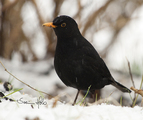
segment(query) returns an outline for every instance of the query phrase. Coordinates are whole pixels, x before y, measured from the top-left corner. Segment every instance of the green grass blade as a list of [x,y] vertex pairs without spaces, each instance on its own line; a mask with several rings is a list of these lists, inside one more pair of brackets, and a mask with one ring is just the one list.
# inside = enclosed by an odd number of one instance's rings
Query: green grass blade
[[88,89],[85,96],[84,97],[81,102],[80,105],[82,105],[82,103],[83,103],[85,99],[88,94],[91,87],[91,84],[88,88]]
[[7,95],[4,96],[0,98],[0,100],[10,95],[14,94],[14,93],[19,91],[23,89],[23,88],[19,89],[18,89],[12,92]]

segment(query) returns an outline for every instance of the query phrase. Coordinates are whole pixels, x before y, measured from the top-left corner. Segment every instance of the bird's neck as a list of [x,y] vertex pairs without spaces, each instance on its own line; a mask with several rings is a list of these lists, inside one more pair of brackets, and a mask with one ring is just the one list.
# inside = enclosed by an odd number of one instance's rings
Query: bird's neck
[[57,37],[57,48],[58,46],[61,47],[63,46],[64,47],[68,46],[66,47],[70,47],[77,46],[77,42],[79,42],[83,36],[79,33],[78,34],[66,37],[62,36],[64,37],[60,36],[62,37]]
[[78,48],[79,50],[81,46],[80,42],[81,44],[81,40],[83,40],[82,37],[82,35],[80,34],[78,35],[74,37],[75,36],[64,38],[58,38],[57,40],[56,53],[60,54],[64,56],[65,55],[66,56],[70,56],[68,55],[77,51]]

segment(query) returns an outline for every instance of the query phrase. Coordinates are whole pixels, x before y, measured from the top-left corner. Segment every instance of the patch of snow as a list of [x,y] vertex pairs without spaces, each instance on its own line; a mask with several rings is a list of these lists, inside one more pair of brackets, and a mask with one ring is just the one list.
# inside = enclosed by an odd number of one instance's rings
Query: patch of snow
[[[57,102],[57,104],[53,109],[52,107],[54,103],[54,99],[48,100],[49,99],[44,99],[44,101],[48,104],[44,105],[39,105],[39,109],[37,104],[33,105],[33,109],[30,104],[19,104],[17,101],[13,102],[8,101],[4,100],[0,103],[0,120],[7,120],[11,119],[18,120],[23,120],[26,118],[33,119],[37,117],[38,118],[41,120],[86,120],[143,120],[143,108],[138,106],[133,107],[135,108],[117,106],[104,104],[98,105],[94,105],[86,107],[84,106],[77,105],[73,106],[68,104],[64,104],[59,102]],[[18,92],[17,92],[8,97],[15,98],[15,100],[20,100],[18,99],[22,98],[26,101],[30,101],[31,99],[31,102],[36,103],[37,98],[36,97],[32,98],[32,97],[26,94],[23,95]]]

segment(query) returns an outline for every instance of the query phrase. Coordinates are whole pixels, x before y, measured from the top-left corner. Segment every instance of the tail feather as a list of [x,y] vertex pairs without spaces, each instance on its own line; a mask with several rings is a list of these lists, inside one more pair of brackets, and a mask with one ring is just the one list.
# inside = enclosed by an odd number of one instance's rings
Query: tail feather
[[112,85],[122,91],[122,92],[126,92],[131,93],[131,90],[119,83],[115,81],[112,83]]

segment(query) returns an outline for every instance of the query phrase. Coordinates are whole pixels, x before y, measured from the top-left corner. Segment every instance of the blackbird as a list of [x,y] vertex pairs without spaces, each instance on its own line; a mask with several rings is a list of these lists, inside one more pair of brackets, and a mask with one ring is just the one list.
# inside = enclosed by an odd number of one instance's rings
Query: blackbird
[[63,15],[56,17],[53,21],[53,22],[48,23],[44,23],[43,26],[47,26],[53,28],[57,37],[57,42],[54,60],[54,64],[56,72],[59,77],[66,86],[69,86],[77,89],[78,91],[75,98],[73,105],[76,103],[76,100],[81,89],[82,90],[87,90],[89,86],[91,86],[90,91],[92,94],[95,90],[103,88],[105,85],[109,85],[110,84],[114,86],[123,92],[127,92],[130,93],[131,91],[127,88],[116,81],[115,81],[107,67],[105,63],[99,55],[93,46],[83,37],[78,28],[78,26],[75,20],[70,17],[65,15]]

